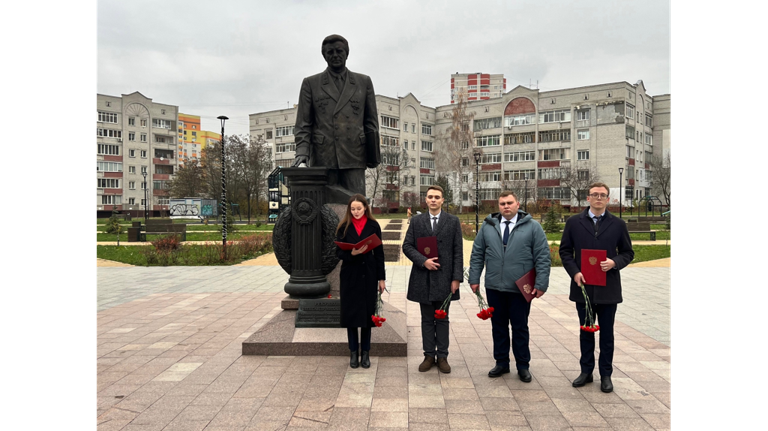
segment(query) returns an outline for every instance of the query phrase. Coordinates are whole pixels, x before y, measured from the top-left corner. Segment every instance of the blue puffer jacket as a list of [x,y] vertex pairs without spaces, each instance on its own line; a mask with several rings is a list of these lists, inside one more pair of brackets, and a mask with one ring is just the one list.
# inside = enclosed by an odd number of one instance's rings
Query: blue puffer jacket
[[547,239],[541,225],[528,214],[522,210],[518,210],[518,220],[510,234],[506,250],[504,249],[499,219],[501,213],[495,213],[487,216],[474,242],[470,261],[469,284],[479,284],[480,278],[484,264],[486,269],[485,280],[485,287],[504,292],[520,292],[515,284],[516,280],[535,267],[536,271],[535,289],[543,291],[548,289],[551,261]]

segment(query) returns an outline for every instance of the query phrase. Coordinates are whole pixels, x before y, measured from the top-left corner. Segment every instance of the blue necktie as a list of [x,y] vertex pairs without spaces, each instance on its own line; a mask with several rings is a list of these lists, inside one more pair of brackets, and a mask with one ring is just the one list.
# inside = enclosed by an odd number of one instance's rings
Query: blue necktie
[[510,225],[511,221],[506,221],[503,223],[506,223],[505,230],[503,237],[503,242],[504,246],[506,246],[509,238],[509,223]]

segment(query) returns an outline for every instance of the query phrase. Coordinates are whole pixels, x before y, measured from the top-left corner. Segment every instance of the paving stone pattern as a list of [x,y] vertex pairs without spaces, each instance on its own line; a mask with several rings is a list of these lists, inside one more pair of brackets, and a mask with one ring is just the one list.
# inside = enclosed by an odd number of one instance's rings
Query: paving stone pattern
[[422,360],[419,307],[405,298],[410,267],[388,264],[386,301],[407,312],[408,358],[371,357],[371,369],[349,369],[347,357],[270,357],[241,355],[241,342],[278,313],[287,276],[279,266],[204,267],[98,267],[97,430],[266,430],[333,429],[353,430],[396,429],[427,430],[479,429],[490,430],[575,430],[598,429],[633,430],[670,429],[670,415],[669,268],[628,268],[622,271],[625,302],[618,306],[612,394],[601,393],[598,382],[576,389],[569,384],[579,373],[578,324],[574,305],[567,298],[567,274],[560,268],[553,268],[549,292],[533,303],[530,320],[533,383],[522,383],[513,372],[495,380],[486,376],[493,366],[491,324],[476,317],[477,305],[467,284],[462,284],[462,300],[451,305],[450,374],[440,374],[436,368],[422,374],[416,369]]

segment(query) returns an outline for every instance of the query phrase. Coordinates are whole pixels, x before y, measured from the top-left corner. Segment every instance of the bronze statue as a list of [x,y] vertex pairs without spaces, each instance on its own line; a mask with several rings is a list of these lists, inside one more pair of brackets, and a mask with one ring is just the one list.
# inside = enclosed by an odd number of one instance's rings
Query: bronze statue
[[328,65],[325,71],[304,79],[300,91],[294,135],[296,146],[294,167],[307,163],[311,167],[328,167],[327,203],[347,204],[350,196],[358,193],[365,195],[365,169],[378,166],[381,161],[379,142],[378,117],[373,86],[370,77],[347,70],[346,63],[349,53],[349,46],[346,39],[338,35],[330,35],[323,40],[321,51]]

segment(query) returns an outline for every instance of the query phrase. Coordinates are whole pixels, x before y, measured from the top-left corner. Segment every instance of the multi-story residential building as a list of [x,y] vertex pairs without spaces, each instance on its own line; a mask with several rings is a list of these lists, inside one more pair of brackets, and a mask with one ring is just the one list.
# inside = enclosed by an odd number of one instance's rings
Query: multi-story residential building
[[[589,180],[596,178],[610,186],[612,205],[619,205],[620,187],[626,204],[650,194],[653,168],[651,162],[654,152],[667,152],[670,146],[669,95],[649,96],[642,81],[633,84],[618,82],[544,92],[519,86],[497,98],[468,101],[467,111],[475,116],[467,126],[473,132],[474,142],[466,145],[482,152],[479,169],[480,200],[494,204],[500,191],[514,182],[525,182],[530,198],[557,200],[566,208],[578,202],[564,182],[566,171]],[[469,206],[474,203],[475,169],[468,169],[466,173],[437,171],[436,159],[439,155],[443,136],[448,136],[454,104],[434,108],[423,106],[411,93],[403,97],[376,96],[380,126],[382,157],[386,171],[383,183],[374,196],[369,175],[367,181],[369,195],[392,206],[413,204],[413,195],[417,196],[415,205],[423,202],[424,193],[440,174],[447,175],[454,191],[454,203]],[[272,148],[277,166],[291,166],[295,152],[293,132],[296,112],[295,108],[250,114],[250,131],[253,136],[261,135]],[[576,190],[583,206],[587,190]],[[469,159],[461,165],[475,167],[474,160]],[[619,168],[623,169],[621,187]]]
[[202,130],[199,134],[198,132],[198,138],[197,140],[201,145],[200,151],[204,149],[209,145],[213,143],[217,143],[221,141],[221,134],[215,132]]
[[458,93],[463,90],[467,95],[467,101],[483,100],[487,100],[501,97],[506,91],[506,80],[503,74],[485,74],[480,72],[472,74],[458,73],[451,75],[451,104],[458,100]]
[[119,96],[97,94],[97,213],[99,217],[108,216],[114,208],[138,216],[146,208],[155,215],[168,208],[167,182],[171,179],[178,165],[177,148],[177,138],[178,106],[156,103],[138,92]]
[[178,132],[178,160],[180,165],[190,159],[200,159],[202,147],[199,137],[201,130],[201,125],[200,116],[179,113],[177,126]]

